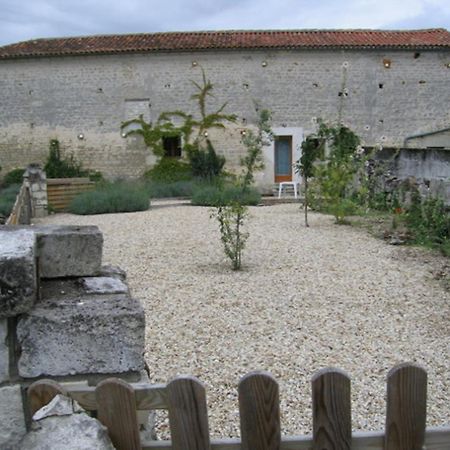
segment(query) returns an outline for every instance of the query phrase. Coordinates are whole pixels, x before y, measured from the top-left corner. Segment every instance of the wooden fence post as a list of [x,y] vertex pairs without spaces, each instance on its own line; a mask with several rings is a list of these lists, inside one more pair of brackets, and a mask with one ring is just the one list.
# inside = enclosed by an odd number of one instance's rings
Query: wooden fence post
[[114,378],[110,378],[103,381],[98,384],[95,391],[98,408],[98,419],[102,424],[108,428],[108,432],[114,447],[118,450],[141,450],[141,445],[137,417],[135,396],[133,388],[123,380]]
[[426,370],[416,365],[410,364],[400,364],[392,369],[388,374],[387,387],[387,405],[385,439],[385,450],[422,450],[424,444],[426,423],[427,376]]
[[350,450],[352,438],[351,415],[351,385],[349,375],[338,369],[328,368],[320,371],[315,374],[312,379],[313,434],[313,450]]
[[239,402],[241,429],[242,450],[279,450],[281,445],[280,417],[279,406],[279,391],[278,384],[274,378],[269,374],[264,372],[252,372],[242,378],[239,384]]
[[172,450],[211,450],[210,441],[205,388],[201,382],[194,377],[188,376],[174,378],[167,386],[167,390],[169,417],[172,445]]

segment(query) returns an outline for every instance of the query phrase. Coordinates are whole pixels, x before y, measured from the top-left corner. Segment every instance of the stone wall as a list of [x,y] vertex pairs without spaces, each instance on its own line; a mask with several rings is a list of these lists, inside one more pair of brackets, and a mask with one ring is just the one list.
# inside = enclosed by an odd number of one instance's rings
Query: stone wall
[[148,381],[144,368],[144,341],[145,319],[141,303],[130,295],[124,273],[119,269],[102,266],[102,235],[96,227],[61,227],[57,226],[35,227],[5,227],[0,227],[0,449],[10,449],[24,436],[30,421],[29,412],[25,394],[27,386],[37,379],[45,377],[55,379],[62,384],[75,382],[94,384],[113,375],[121,377],[130,382]]
[[[142,113],[146,118],[154,120],[163,111],[180,109],[191,113],[196,112],[196,105],[190,98],[195,91],[191,81],[201,81],[201,66],[215,86],[215,97],[211,103],[211,109],[228,102],[226,112],[238,114],[238,123],[224,132],[211,132],[211,138],[220,152],[226,154],[229,168],[237,167],[242,151],[240,130],[255,123],[256,117],[254,102],[273,111],[274,127],[301,129],[305,135],[314,130],[317,118],[332,121],[341,120],[357,132],[365,145],[401,146],[407,137],[449,126],[450,81],[450,51],[424,50],[420,52],[397,50],[342,50],[218,51],[39,58],[1,61],[0,95],[2,106],[0,113],[0,162],[5,172],[15,167],[43,161],[48,153],[49,139],[60,139],[62,152],[75,154],[87,168],[97,169],[110,177],[138,177],[154,160],[138,138],[122,138],[119,129],[121,122]],[[266,185],[273,183],[270,175],[261,175],[259,184]],[[384,66],[383,59],[391,60],[389,69]]]

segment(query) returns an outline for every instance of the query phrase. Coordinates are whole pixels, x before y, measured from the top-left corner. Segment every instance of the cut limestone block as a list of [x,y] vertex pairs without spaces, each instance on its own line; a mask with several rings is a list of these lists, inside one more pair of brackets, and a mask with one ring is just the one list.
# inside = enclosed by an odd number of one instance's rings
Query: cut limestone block
[[0,231],[0,318],[15,316],[31,309],[37,298],[38,285],[37,276],[36,253],[36,238],[31,228],[26,229],[11,227],[2,227]]
[[81,281],[82,285],[87,293],[94,294],[111,294],[128,293],[128,287],[121,279],[112,277],[98,276],[100,277],[90,277],[82,278]]
[[8,380],[9,376],[9,354],[7,340],[8,328],[8,324],[6,319],[0,319],[0,383]]
[[103,237],[97,226],[52,226],[36,226],[37,242],[39,260],[40,278],[51,278],[85,276],[95,276],[100,272],[101,268]]
[[0,449],[12,449],[22,438],[25,435],[26,431],[25,419],[23,411],[21,389],[19,385],[12,386],[8,386],[0,387]]
[[81,279],[70,279],[66,280],[42,280],[41,285],[41,300],[32,311],[20,317],[17,328],[17,337],[22,352],[18,363],[20,376],[28,378],[44,375],[57,376],[80,374],[120,373],[138,371],[144,368],[143,358],[145,321],[143,309],[140,302],[130,297],[129,293],[109,294],[93,294],[87,292]]

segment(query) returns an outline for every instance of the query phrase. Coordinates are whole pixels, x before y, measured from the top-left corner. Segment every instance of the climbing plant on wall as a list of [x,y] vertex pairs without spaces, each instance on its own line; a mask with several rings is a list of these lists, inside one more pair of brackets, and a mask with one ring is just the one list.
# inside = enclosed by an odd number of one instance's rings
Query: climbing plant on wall
[[[215,150],[209,136],[209,130],[214,129],[224,129],[227,122],[235,122],[236,118],[235,114],[228,114],[224,113],[227,103],[222,104],[218,109],[208,113],[208,99],[213,98],[213,85],[202,69],[202,83],[192,82],[196,91],[191,97],[197,104],[198,112],[196,116],[180,110],[162,112],[155,123],[145,121],[142,115],[137,118],[122,122],[121,129],[125,131],[125,136],[136,135],[142,136],[147,147],[151,149],[156,156],[164,157],[163,138],[180,136],[182,140],[184,153],[190,163],[194,176],[207,179],[219,175],[225,163],[225,158],[216,154]],[[127,131],[127,129],[131,125],[138,127]]]

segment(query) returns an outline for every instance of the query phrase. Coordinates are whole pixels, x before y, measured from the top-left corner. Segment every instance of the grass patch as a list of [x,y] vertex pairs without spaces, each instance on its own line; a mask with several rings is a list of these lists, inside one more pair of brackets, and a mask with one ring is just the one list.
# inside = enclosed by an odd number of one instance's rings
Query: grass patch
[[256,205],[260,203],[261,199],[261,194],[256,189],[251,188],[243,194],[242,188],[235,186],[205,185],[201,185],[194,190],[191,201],[193,205],[202,206],[222,206],[237,202],[243,205]]
[[148,210],[150,203],[149,196],[147,191],[143,185],[120,182],[103,184],[94,191],[84,193],[74,198],[69,207],[69,211],[74,214],[83,215],[139,211]]

